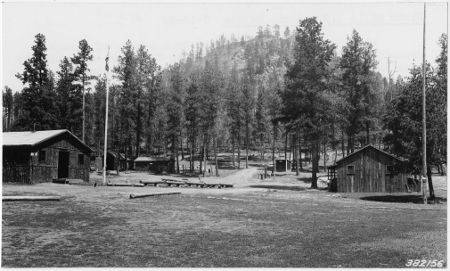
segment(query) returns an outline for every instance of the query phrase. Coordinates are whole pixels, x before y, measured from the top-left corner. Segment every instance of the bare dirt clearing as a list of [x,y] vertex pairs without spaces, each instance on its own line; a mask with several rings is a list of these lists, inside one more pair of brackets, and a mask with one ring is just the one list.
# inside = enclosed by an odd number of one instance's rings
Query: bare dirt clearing
[[[220,179],[209,177],[205,181],[216,181],[233,183],[236,188],[228,189],[144,187],[118,187],[42,184],[30,186],[3,185],[3,195],[57,195],[71,197],[59,202],[3,202],[2,266],[7,267],[91,266],[232,267],[244,266],[325,267],[403,267],[409,259],[446,259],[446,204],[429,205],[370,201],[327,192],[323,190],[310,190],[306,172],[299,177],[289,174],[264,180],[254,178],[258,171],[252,167]],[[130,193],[171,192],[177,191],[183,194],[129,200]],[[129,172],[124,178],[131,182],[145,176]],[[447,188],[438,181],[436,187]]]

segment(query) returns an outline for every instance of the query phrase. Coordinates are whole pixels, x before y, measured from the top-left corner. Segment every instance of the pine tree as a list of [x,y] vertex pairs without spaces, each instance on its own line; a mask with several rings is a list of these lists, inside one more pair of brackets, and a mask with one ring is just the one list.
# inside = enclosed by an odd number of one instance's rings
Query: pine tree
[[[418,175],[421,168],[421,150],[422,144],[421,139],[421,126],[422,117],[421,110],[417,110],[421,108],[422,96],[422,75],[420,67],[414,67],[411,70],[411,76],[408,80],[402,87],[398,96],[393,99],[384,120],[386,129],[388,130],[388,134],[385,136],[384,140],[390,152],[408,160],[408,170]],[[430,78],[431,74],[430,65],[427,68],[427,77]],[[431,146],[427,144],[427,158],[432,157],[428,151]],[[430,85],[428,80],[427,88],[429,89]],[[433,129],[427,125],[427,130]]]
[[88,65],[88,61],[92,61],[93,57],[92,53],[93,49],[84,38],[83,40],[79,41],[79,52],[70,59],[76,65],[74,73],[75,77],[79,84],[78,87],[81,88],[82,98],[82,117],[81,138],[84,142],[86,139],[86,131],[89,131],[91,129],[86,129],[86,90],[88,91],[90,90],[85,88],[87,88],[92,77],[88,75],[89,70]]
[[118,112],[120,116],[118,127],[118,138],[121,150],[128,157],[134,157],[133,149],[135,138],[136,120],[135,118],[136,114],[135,99],[138,87],[137,81],[136,60],[135,53],[131,42],[129,39],[121,49],[122,55],[119,56],[118,65],[113,69],[116,76],[121,82],[120,89],[118,95]]
[[3,98],[3,131],[8,131],[11,129],[13,110],[14,101],[12,91],[12,89],[7,86],[6,85],[2,94]]
[[232,144],[232,162],[234,167],[236,163],[235,158],[235,145],[237,148],[237,168],[240,168],[241,135],[241,131],[243,126],[243,117],[244,113],[243,102],[243,98],[240,86],[239,72],[236,61],[232,66],[231,75],[228,84],[228,88],[226,100],[227,111],[229,120],[229,125],[230,133]]
[[76,77],[73,71],[73,65],[67,57],[64,57],[60,64],[60,70],[57,72],[58,78],[56,86],[56,104],[58,111],[59,118],[58,119],[59,128],[67,129],[77,135],[81,135],[82,111],[82,93],[80,88],[75,85]]
[[[218,114],[220,102],[221,74],[217,69],[217,65],[211,64],[211,60],[207,60],[203,71],[201,75],[200,84],[199,106],[200,108],[199,113],[201,117],[200,128],[202,135],[203,150],[202,151],[204,167],[206,168],[206,157],[210,141],[213,141],[214,152],[216,149],[216,143],[218,132],[214,129]],[[218,169],[216,165],[216,175],[218,175]]]
[[[93,135],[94,139],[93,144],[97,150],[101,150],[104,145],[104,130],[105,118],[106,96],[106,76],[102,76],[97,78],[95,86],[95,91],[93,94],[93,124],[94,128]],[[114,95],[110,95],[109,109],[110,115],[115,115],[110,113],[114,111],[113,101]],[[113,130],[114,127],[112,125],[108,125],[109,129]],[[109,140],[108,140],[110,144],[114,140]],[[109,118],[109,120],[113,121],[113,118]]]
[[53,129],[57,127],[57,121],[55,101],[55,93],[53,89],[53,83],[47,66],[45,36],[41,34],[37,34],[35,37],[35,43],[32,47],[33,52],[32,57],[24,62],[24,71],[20,74],[15,75],[22,81],[24,86],[21,97],[22,101],[22,112],[15,128],[21,130],[33,130],[34,128],[44,130],[49,129]]
[[190,157],[190,171],[194,173],[194,157],[196,148],[196,144],[198,135],[199,122],[200,122],[199,110],[200,110],[198,102],[199,89],[197,85],[196,79],[193,79],[190,84],[186,91],[185,106],[184,113],[186,121],[187,139],[189,143]]
[[[446,116],[447,110],[445,106],[447,99],[447,60],[448,40],[446,34],[442,34],[439,40],[439,44],[441,48],[441,52],[439,56],[436,60],[438,66],[437,68],[436,75],[434,76],[436,84],[436,90],[432,94],[434,99],[439,100],[442,107],[436,111]],[[437,133],[433,135],[437,137],[437,142],[441,142],[443,144],[437,144],[437,148],[435,151],[437,155],[436,163],[441,174],[444,174],[443,166],[442,165],[446,163],[447,155],[447,129],[442,129]],[[437,115],[433,117],[440,123],[436,123],[436,126],[441,128],[446,126],[445,118],[444,118]]]
[[171,150],[172,154],[176,160],[176,170],[179,174],[179,152],[178,148],[180,143],[180,136],[182,131],[183,111],[183,107],[185,92],[183,84],[184,84],[184,80],[181,73],[181,68],[179,64],[176,64],[169,68],[168,75],[168,83],[170,86],[168,90],[167,97],[167,103],[166,107],[168,120],[167,123],[167,135],[169,138],[171,145]]
[[288,69],[286,76],[286,90],[282,93],[283,107],[283,115],[285,122],[289,122],[292,127],[301,127],[304,131],[307,140],[311,142],[312,148],[312,188],[317,188],[317,182],[318,164],[320,156],[319,150],[322,133],[322,127],[325,125],[328,103],[323,94],[327,89],[330,78],[330,71],[328,67],[333,55],[335,46],[328,40],[323,37],[322,28],[322,23],[318,22],[316,18],[312,17],[301,20],[296,30],[294,49],[294,62]]
[[[146,97],[150,95],[151,96],[151,92],[155,89],[154,82],[156,74],[159,68],[154,57],[150,54],[145,46],[141,45],[138,50],[136,54],[136,83],[137,89],[135,99],[136,110],[135,123],[136,123],[135,132],[136,141],[135,144],[136,156],[139,156],[141,152],[141,145],[142,139],[149,130],[144,128],[145,127],[146,105]],[[153,101],[147,101],[151,103]],[[151,109],[147,107],[147,109],[153,110]],[[153,97],[148,97],[152,99]]]
[[[421,138],[422,128],[422,114],[420,109],[422,106],[422,88],[423,80],[421,67],[414,66],[410,71],[410,77],[401,85],[399,94],[392,100],[384,117],[385,128],[388,130],[384,140],[389,150],[393,153],[406,159],[406,166],[409,171],[420,175],[422,163],[422,142]],[[436,74],[432,69],[431,65],[427,63],[426,68],[426,114],[427,139],[427,172],[430,194],[430,198],[434,199],[434,192],[432,178],[432,167],[440,167],[442,163],[446,163],[446,134],[447,132],[446,119],[441,116],[446,116],[447,92],[439,83],[447,74],[442,72],[447,69],[446,64],[447,53],[447,45],[441,40],[441,54],[437,61],[438,66]]]
[[355,140],[355,135],[362,131],[366,132],[365,144],[369,144],[369,135],[370,127],[373,126],[377,97],[375,86],[373,80],[375,75],[374,70],[376,66],[375,53],[371,44],[362,40],[358,32],[354,30],[346,45],[343,49],[343,54],[341,58],[340,65],[343,74],[342,75],[344,96],[347,102],[347,111],[346,118],[348,125],[346,128],[346,133],[348,137],[348,148],[350,152],[354,152]]

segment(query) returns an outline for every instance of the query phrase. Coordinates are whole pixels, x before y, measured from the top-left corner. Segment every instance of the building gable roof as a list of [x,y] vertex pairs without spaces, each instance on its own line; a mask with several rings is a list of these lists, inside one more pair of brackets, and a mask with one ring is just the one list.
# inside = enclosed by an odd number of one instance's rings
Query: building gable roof
[[368,145],[364,147],[342,158],[336,161],[336,163],[331,167],[334,167],[342,163],[352,157],[353,157],[358,154],[365,152],[369,150],[373,150],[382,154],[383,155],[395,160],[399,162],[403,162],[403,160],[395,156],[377,148],[372,145]]
[[46,143],[52,142],[59,139],[69,139],[77,146],[83,149],[88,152],[92,152],[92,150],[89,146],[84,143],[68,130],[66,129],[62,129],[58,130],[52,130],[34,131],[12,132],[4,132],[2,137],[3,141],[3,147],[21,147],[34,149],[47,145]]
[[134,162],[148,162],[165,161],[170,161],[170,159],[166,157],[152,157],[144,156],[140,156],[135,159]]

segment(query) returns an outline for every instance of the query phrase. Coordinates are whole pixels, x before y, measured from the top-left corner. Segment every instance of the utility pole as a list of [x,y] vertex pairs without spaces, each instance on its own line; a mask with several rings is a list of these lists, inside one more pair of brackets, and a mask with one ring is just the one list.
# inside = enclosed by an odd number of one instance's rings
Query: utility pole
[[83,73],[82,82],[82,116],[82,141],[85,142],[85,76]]
[[105,60],[106,63],[105,68],[106,72],[105,76],[106,76],[105,80],[106,92],[106,97],[105,116],[105,130],[104,135],[105,133],[104,142],[104,151],[103,176],[103,183],[105,186],[106,182],[106,177],[107,149],[107,144],[108,120],[108,112],[109,92],[108,82],[109,64],[108,66],[109,58],[109,46],[108,48],[108,54]]
[[422,175],[421,186],[423,201],[425,205],[427,202],[427,164],[426,143],[427,140],[426,135],[426,64],[425,51],[426,47],[425,45],[426,41],[425,37],[426,31],[425,33],[426,25],[426,3],[424,3],[423,31],[423,55],[422,74],[423,78],[422,99],[422,149],[423,153],[422,168]]

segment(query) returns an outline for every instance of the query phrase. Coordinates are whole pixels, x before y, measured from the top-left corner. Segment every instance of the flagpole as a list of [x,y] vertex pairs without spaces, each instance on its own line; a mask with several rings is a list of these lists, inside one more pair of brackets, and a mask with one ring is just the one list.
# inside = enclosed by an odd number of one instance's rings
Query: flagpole
[[109,95],[108,78],[109,68],[108,64],[109,58],[109,46],[108,49],[108,54],[105,60],[106,61],[106,65],[105,66],[106,72],[105,77],[106,75],[105,81],[106,93],[106,97],[105,116],[105,129],[104,136],[105,134],[104,141],[104,149],[103,178],[103,183],[105,186],[106,182],[106,174],[107,154],[107,144],[108,120],[108,111]]
[[425,48],[426,40],[425,34],[426,24],[426,3],[424,3],[423,31],[423,53],[422,74],[423,78],[422,95],[422,150],[423,154],[422,167],[422,175],[421,186],[423,201],[426,205],[427,201],[427,186],[426,188],[427,182],[427,158],[426,147],[427,143],[426,132],[426,63],[425,52],[426,46]]

